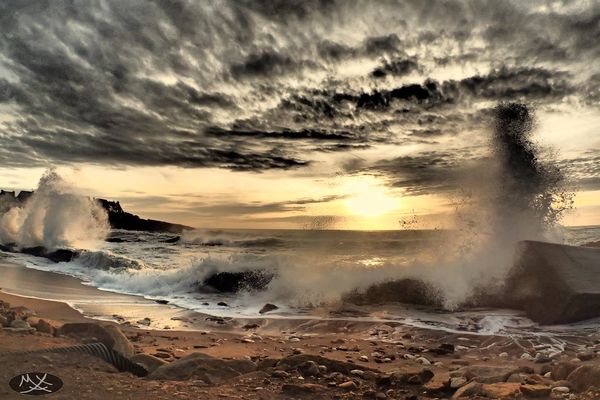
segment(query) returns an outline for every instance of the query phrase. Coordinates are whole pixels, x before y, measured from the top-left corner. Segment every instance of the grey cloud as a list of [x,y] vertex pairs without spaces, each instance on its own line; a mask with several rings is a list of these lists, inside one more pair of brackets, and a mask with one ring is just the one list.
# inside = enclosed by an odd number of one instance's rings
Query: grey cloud
[[[473,103],[507,100],[535,101],[539,104],[557,105],[568,95],[578,96],[588,104],[598,103],[598,78],[591,77],[585,87],[574,84],[580,77],[566,73],[572,64],[560,64],[565,60],[593,64],[598,56],[598,46],[591,38],[598,30],[599,6],[591,5],[563,13],[542,11],[538,6],[516,2],[453,0],[444,3],[412,0],[382,2],[311,0],[188,2],[179,0],[139,2],[108,1],[100,3],[76,1],[4,2],[0,3],[0,70],[8,73],[0,78],[0,105],[12,117],[0,122],[0,160],[6,165],[32,166],[82,162],[135,165],[168,165],[252,170],[300,168],[310,164],[314,152],[354,151],[385,143],[405,143],[407,137],[425,141],[462,131],[473,122],[464,110]],[[482,74],[438,82],[423,75],[413,82],[397,81],[410,73],[428,74],[439,65],[453,62],[476,63]],[[358,77],[338,74],[348,63],[368,62],[378,66]],[[396,122],[403,122],[402,128],[389,129]]]

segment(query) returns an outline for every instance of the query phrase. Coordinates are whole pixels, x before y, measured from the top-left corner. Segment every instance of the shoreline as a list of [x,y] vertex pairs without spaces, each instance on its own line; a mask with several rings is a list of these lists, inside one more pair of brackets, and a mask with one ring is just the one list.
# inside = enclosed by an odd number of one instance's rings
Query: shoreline
[[[0,398],[15,396],[6,383],[15,375],[37,369],[61,377],[65,384],[60,398],[100,400],[117,397],[136,400],[155,399],[223,398],[261,400],[300,399],[403,399],[428,397],[449,398],[459,393],[466,393],[465,398],[526,398],[531,389],[549,395],[554,387],[568,387],[569,393],[575,386],[564,380],[550,379],[554,366],[564,363],[595,367],[599,364],[596,353],[600,353],[600,331],[591,335],[557,338],[540,335],[521,339],[506,336],[480,335],[414,327],[400,322],[336,320],[259,318],[251,320],[228,320],[220,323],[218,318],[187,312],[187,318],[198,318],[193,329],[184,329],[184,319],[169,320],[172,329],[160,329],[161,318],[154,322],[158,328],[93,319],[64,302],[10,294],[0,290],[0,309],[8,302],[19,310],[30,310],[35,314],[26,320],[39,330],[13,331],[9,328],[0,328],[0,364],[7,367],[0,370]],[[150,360],[173,375],[152,376],[142,379],[125,372],[120,373],[104,361],[85,354],[31,354],[24,358],[9,353],[21,350],[38,350],[82,344],[86,338],[60,334],[60,326],[71,323],[99,326],[111,325],[118,328],[129,342],[137,359]],[[158,304],[150,300],[131,299],[129,295],[117,295],[84,285],[75,278],[0,262],[0,285],[14,286],[22,281],[8,278],[6,271],[26,273],[30,284],[58,285],[63,295],[71,296],[75,303],[97,296],[103,299],[101,305],[86,305],[100,308],[131,303],[135,309],[129,317],[152,308],[177,314],[186,312],[173,306]],[[250,370],[234,374],[230,368],[214,370],[208,376],[204,371],[207,356],[212,364],[250,365]],[[45,320],[56,330],[53,335],[39,331],[40,320]],[[311,359],[321,372],[307,375],[304,364]],[[197,364],[187,364],[197,356],[203,360],[196,375],[190,372]],[[64,292],[73,282],[84,288],[80,291]],[[600,393],[591,391],[577,398],[592,399]],[[452,384],[452,376],[467,377]],[[250,321],[259,321],[258,325],[242,327]],[[399,377],[397,383],[385,384],[393,377]],[[339,368],[344,373],[327,371],[327,368]],[[24,287],[21,292],[32,291],[32,287]],[[83,390],[80,382],[90,382]],[[285,367],[286,363],[295,363],[294,367]]]

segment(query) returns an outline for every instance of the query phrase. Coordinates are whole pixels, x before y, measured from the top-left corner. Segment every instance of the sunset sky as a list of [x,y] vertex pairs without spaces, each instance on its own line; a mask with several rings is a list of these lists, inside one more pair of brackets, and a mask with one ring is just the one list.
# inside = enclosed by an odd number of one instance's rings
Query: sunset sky
[[196,1],[83,1],[0,2],[0,188],[33,189],[45,169],[52,167],[86,194],[120,200],[125,209],[140,215],[200,227],[281,228],[325,227],[344,229],[398,229],[399,221],[416,218],[419,227],[443,227],[451,224],[452,202],[462,177],[482,164],[490,141],[493,107],[501,101],[522,101],[534,107],[537,120],[535,138],[542,147],[551,148],[577,193],[574,211],[565,218],[566,225],[600,225],[600,2],[591,1],[372,1],[342,0]]

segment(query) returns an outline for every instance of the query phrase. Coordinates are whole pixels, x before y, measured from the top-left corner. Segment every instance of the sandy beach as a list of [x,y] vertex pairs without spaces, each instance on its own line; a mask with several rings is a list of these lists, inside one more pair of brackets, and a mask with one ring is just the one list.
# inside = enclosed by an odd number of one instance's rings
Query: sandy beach
[[[65,382],[60,392],[47,396],[58,399],[143,398],[228,398],[261,399],[314,398],[354,398],[401,399],[462,397],[467,398],[595,398],[599,393],[575,380],[569,381],[565,372],[586,365],[597,367],[596,353],[600,339],[599,334],[547,337],[542,336],[536,341],[520,340],[504,336],[458,333],[418,328],[397,323],[370,322],[348,318],[316,320],[258,318],[254,320],[228,320],[190,312],[142,298],[105,292],[82,284],[74,278],[4,263],[0,268],[0,298],[4,311],[14,306],[24,314],[31,330],[5,328],[0,331],[0,360],[5,367],[0,372],[0,398],[21,398],[6,383],[17,374],[38,370],[58,376]],[[25,350],[38,350],[75,345],[98,339],[85,334],[61,334],[61,329],[74,323],[115,326],[122,331],[134,354],[151,356],[161,368],[173,367],[160,375],[155,372],[144,378],[120,371],[103,360],[86,354],[10,354]],[[124,315],[122,322],[97,320],[91,317],[120,309]],[[150,317],[154,326],[169,324],[168,329],[149,329],[128,321]],[[234,362],[243,364],[245,369],[236,371],[232,366],[210,367],[216,360],[223,363]],[[188,365],[186,360],[194,360],[200,353],[211,360]],[[52,333],[40,328],[40,318],[52,325]],[[70,298],[69,304],[50,300],[59,294],[61,298]],[[548,357],[544,349],[557,348],[563,349]]]

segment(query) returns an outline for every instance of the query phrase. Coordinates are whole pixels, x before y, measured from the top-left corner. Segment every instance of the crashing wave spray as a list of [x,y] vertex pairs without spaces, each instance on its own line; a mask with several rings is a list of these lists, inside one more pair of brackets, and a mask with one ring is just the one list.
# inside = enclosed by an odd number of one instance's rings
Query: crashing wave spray
[[551,157],[542,158],[544,151],[530,139],[536,122],[531,108],[524,104],[508,103],[496,106],[490,157],[485,160],[479,174],[465,180],[469,194],[456,213],[457,225],[462,234],[460,243],[452,243],[458,251],[454,252],[453,259],[441,261],[445,268],[426,268],[426,281],[440,290],[446,307],[455,308],[482,290],[490,290],[501,286],[514,262],[516,242],[523,240],[550,240],[557,239],[556,225],[566,211],[572,207],[574,194],[567,189],[565,176],[559,168],[553,165]]
[[61,248],[75,248],[84,249],[92,247],[99,240],[103,240],[109,229],[108,218],[105,210],[92,199],[79,193],[59,176],[54,170],[49,170],[41,177],[37,190],[24,204],[13,207],[0,216],[0,242],[5,244],[12,243],[21,248],[42,246],[51,251]]

